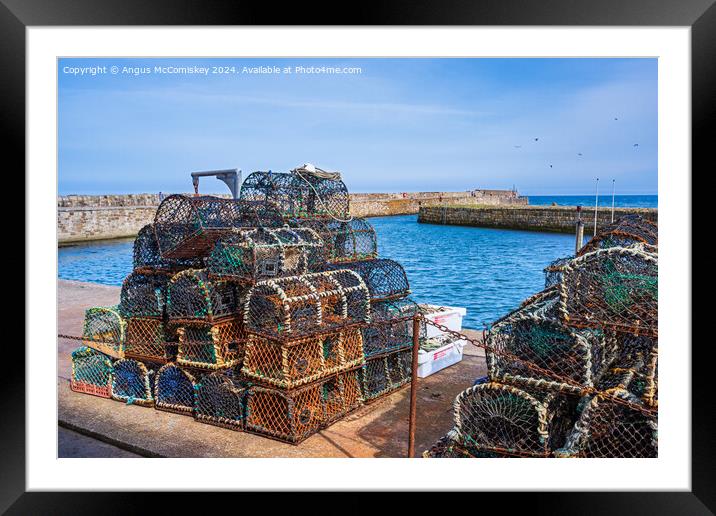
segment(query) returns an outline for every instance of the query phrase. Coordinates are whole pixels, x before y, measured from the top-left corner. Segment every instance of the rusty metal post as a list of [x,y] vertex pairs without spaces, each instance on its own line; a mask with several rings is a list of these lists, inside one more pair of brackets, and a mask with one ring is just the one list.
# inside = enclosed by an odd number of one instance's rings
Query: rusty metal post
[[420,333],[420,319],[417,314],[413,320],[413,336],[412,359],[410,398],[409,429],[409,434],[408,457],[413,459],[415,452],[415,436],[416,418],[417,386],[418,355],[420,343],[419,341]]

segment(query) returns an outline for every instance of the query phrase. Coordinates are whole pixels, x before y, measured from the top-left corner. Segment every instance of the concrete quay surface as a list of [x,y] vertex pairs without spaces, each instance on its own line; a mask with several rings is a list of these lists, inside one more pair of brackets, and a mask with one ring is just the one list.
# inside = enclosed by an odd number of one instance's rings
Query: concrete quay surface
[[[295,446],[248,433],[238,432],[197,422],[190,417],[73,392],[68,388],[71,371],[70,353],[81,342],[58,338],[58,423],[60,427],[60,456],[91,457],[147,456],[154,457],[405,457],[407,452],[409,404],[409,386],[365,406]],[[468,344],[465,348],[463,361],[424,379],[418,379],[416,445],[416,457],[420,455],[451,428],[453,423],[453,400],[457,394],[472,385],[475,378],[486,374],[484,350]],[[88,307],[118,304],[120,288],[58,279],[58,333],[69,335],[81,335],[84,312]],[[478,338],[481,332],[466,330],[468,336]]]

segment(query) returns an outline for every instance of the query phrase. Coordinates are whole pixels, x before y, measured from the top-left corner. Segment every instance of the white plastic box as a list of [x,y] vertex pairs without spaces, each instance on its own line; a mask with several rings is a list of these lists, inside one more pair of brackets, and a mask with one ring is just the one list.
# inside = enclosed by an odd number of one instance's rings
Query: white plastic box
[[439,340],[445,343],[436,349],[429,351],[420,349],[418,355],[418,378],[424,378],[461,361],[463,357],[463,351],[466,341],[462,340],[446,335],[431,338],[427,341],[432,341]]
[[[419,306],[426,311],[425,318],[441,325],[446,326],[449,330],[460,332],[462,329],[462,321],[466,313],[466,308],[462,307],[443,307],[435,305],[428,305],[424,304]],[[429,324],[427,326],[427,338],[434,337],[441,335],[442,333],[438,328]]]
[[[463,349],[467,342],[444,333],[434,325],[426,324],[426,341],[434,346],[440,344],[437,348],[430,350],[420,349],[418,356],[418,378],[424,378],[461,361],[463,357]],[[446,327],[450,330],[458,332],[462,331],[462,321],[466,313],[466,308],[460,307],[442,307],[434,305],[419,305],[425,312],[425,318]]]

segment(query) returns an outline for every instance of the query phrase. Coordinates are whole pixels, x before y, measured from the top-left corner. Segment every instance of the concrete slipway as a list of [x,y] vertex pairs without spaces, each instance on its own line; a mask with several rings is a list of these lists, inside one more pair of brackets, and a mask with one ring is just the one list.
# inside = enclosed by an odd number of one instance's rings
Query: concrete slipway
[[[108,457],[137,455],[159,457],[405,457],[407,452],[409,391],[407,387],[362,408],[296,446],[282,443],[255,435],[230,430],[196,422],[189,417],[73,392],[68,388],[71,371],[70,353],[80,342],[60,339],[58,345],[58,418],[62,439],[61,456],[103,456]],[[416,455],[420,455],[452,427],[452,404],[455,396],[473,383],[475,378],[486,374],[484,351],[473,346],[466,346],[463,361],[418,382],[416,448]],[[81,335],[84,311],[91,306],[105,306],[118,304],[120,288],[72,281],[58,280],[58,334]],[[477,337],[480,333],[467,331],[468,335]]]

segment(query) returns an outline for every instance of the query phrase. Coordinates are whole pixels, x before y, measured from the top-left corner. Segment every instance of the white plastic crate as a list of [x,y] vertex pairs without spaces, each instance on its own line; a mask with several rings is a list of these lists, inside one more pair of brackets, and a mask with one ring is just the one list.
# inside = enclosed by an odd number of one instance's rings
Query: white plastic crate
[[[460,332],[462,329],[462,321],[466,313],[466,308],[462,307],[443,307],[435,305],[419,305],[426,311],[425,318],[438,324],[445,326],[450,330]],[[440,336],[442,333],[437,327],[427,324],[427,338]]]
[[418,378],[424,378],[461,361],[463,357],[463,351],[466,341],[454,338],[443,334],[441,334],[435,337],[429,338],[425,341],[428,346],[442,344],[441,346],[431,350],[420,349],[418,355]]

